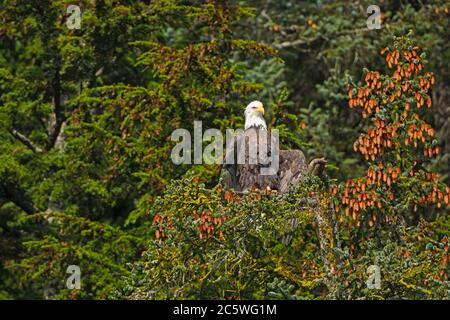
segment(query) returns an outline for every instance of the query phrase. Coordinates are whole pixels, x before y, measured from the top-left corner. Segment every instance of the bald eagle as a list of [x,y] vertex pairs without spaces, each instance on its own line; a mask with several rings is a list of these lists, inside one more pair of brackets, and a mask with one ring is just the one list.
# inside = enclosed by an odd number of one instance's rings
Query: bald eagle
[[[259,101],[252,101],[245,109],[244,113],[245,119],[245,131],[233,139],[231,147],[228,144],[226,154],[226,160],[222,168],[223,174],[223,180],[226,186],[233,189],[237,192],[245,192],[252,188],[277,190],[281,194],[286,193],[292,184],[293,186],[309,173],[321,176],[323,172],[326,162],[325,158],[320,158],[312,160],[308,165],[306,162],[306,158],[301,150],[275,150],[278,154],[278,163],[277,170],[269,174],[262,174],[262,170],[271,167],[272,163],[268,162],[264,163],[259,162],[262,156],[268,156],[266,158],[273,161],[272,154],[274,150],[273,146],[278,146],[273,136],[269,134],[266,122],[264,118],[264,105]],[[244,161],[239,161],[240,153],[243,153]],[[256,147],[257,153],[255,154],[249,151]],[[261,151],[263,153],[267,152],[267,155],[261,155]]]

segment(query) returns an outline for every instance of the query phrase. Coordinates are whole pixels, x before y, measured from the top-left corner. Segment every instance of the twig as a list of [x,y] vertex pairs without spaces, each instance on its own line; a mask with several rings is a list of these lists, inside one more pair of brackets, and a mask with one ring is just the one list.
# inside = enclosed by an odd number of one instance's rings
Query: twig
[[305,42],[303,39],[296,39],[298,40],[290,41],[286,41],[279,44],[275,45],[276,48],[281,49],[292,47],[294,47],[300,45],[306,44],[306,40]]

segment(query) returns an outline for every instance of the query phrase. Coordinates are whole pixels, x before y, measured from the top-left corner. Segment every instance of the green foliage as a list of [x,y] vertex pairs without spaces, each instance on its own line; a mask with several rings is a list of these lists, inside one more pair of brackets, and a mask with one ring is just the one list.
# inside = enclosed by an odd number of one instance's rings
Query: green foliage
[[[408,227],[398,241],[394,232],[383,230],[376,238],[372,238],[362,244],[360,249],[352,253],[353,257],[344,261],[342,267],[343,272],[340,276],[342,298],[351,299],[449,299],[449,288],[447,258],[447,249],[448,228],[442,233],[436,231],[444,226],[448,226],[448,217],[432,223],[422,222],[418,227]],[[369,276],[368,268],[373,265],[379,266],[381,273],[381,289],[368,289],[365,283]]]
[[[307,265],[317,265],[320,256],[310,251],[318,245],[310,225],[312,212],[309,207],[302,208],[298,202],[318,187],[310,181],[285,196],[279,197],[272,193],[263,193],[256,191],[244,196],[239,196],[229,191],[221,190],[220,186],[212,189],[206,188],[204,184],[196,182],[195,178],[171,182],[163,196],[158,198],[150,208],[146,209],[149,228],[154,236],[142,258],[134,265],[122,295],[134,299],[150,298],[155,299],[202,299],[209,298],[224,299],[228,298],[259,299],[268,294],[267,282],[277,276],[282,276],[308,292],[319,286],[308,279],[311,268],[306,268]],[[281,241],[283,235],[292,231],[294,237],[288,249]],[[287,222],[294,218],[298,219],[298,226],[293,233],[293,227]],[[303,272],[308,272],[308,276],[303,276]],[[315,275],[321,268],[317,267]]]
[[[448,99],[449,21],[446,1],[380,1],[383,15],[382,30],[366,30],[366,1],[249,1],[181,0],[132,1],[0,0],[0,299],[177,299],[449,299],[447,240],[450,230],[445,204],[438,209],[422,199],[430,194],[443,201],[449,168],[450,146]],[[424,49],[427,71],[433,72],[437,81],[427,94],[432,98],[434,113],[422,107],[419,120],[411,116],[401,119],[408,95],[385,104],[384,120],[400,122],[403,142],[409,125],[428,123],[437,133],[417,149],[409,147],[387,153],[382,160],[388,166],[402,168],[392,199],[385,184],[376,190],[386,212],[373,207],[357,219],[345,218],[338,226],[334,223],[346,210],[326,184],[337,185],[364,175],[368,167],[365,158],[353,152],[353,142],[372,125],[348,108],[348,82],[358,89],[368,70],[380,70],[385,82],[393,79],[379,55],[381,47],[410,50],[405,37],[394,45],[392,36],[404,36],[412,30],[411,41]],[[192,132],[194,120],[202,120],[204,129],[242,128],[244,105],[255,99],[263,101],[269,127],[279,129],[283,148],[301,148],[307,157],[327,156],[329,182],[309,177],[286,195],[256,190],[242,196],[221,188],[218,165],[174,165],[170,159],[172,131],[182,127]],[[68,290],[66,284],[68,265],[80,265],[82,290]],[[67,5],[79,5],[82,11],[81,29],[70,30],[67,25]],[[381,290],[367,289],[367,268],[372,265],[381,267]],[[423,155],[424,150],[441,150],[433,160]],[[418,159],[419,173],[412,177],[408,173]],[[415,92],[420,84],[421,76],[410,81]],[[286,233],[294,236],[288,246],[282,241]],[[370,160],[369,168],[376,170],[380,159]],[[292,228],[293,218],[298,219],[298,227]]]
[[[24,286],[21,290],[27,291],[29,290],[44,295],[46,299],[80,299],[107,298],[120,285],[122,278],[130,272],[126,267],[127,263],[136,258],[144,248],[146,238],[131,232],[125,232],[115,227],[71,215],[53,212],[32,215],[25,217],[19,222],[21,229],[26,230],[30,234],[24,242],[24,251],[19,262],[10,262],[7,266],[12,272],[14,277]],[[65,271],[69,265],[78,265],[82,271],[82,282],[83,290],[74,291],[67,289],[65,280],[68,276]],[[44,224],[49,226],[42,230],[36,230],[35,226]]]

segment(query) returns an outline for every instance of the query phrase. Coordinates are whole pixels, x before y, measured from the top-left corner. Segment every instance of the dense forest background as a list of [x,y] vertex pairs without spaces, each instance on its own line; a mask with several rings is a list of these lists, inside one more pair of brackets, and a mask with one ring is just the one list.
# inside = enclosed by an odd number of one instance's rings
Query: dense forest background
[[[445,1],[287,1],[159,0],[149,1],[103,0],[0,0],[0,299],[446,299],[450,298],[448,239],[450,235],[450,221],[448,217],[450,152],[449,59],[449,3]],[[177,128],[193,129],[194,120],[203,120],[203,128],[243,128],[243,108],[254,99],[264,102],[269,127],[279,129],[282,147],[302,149],[307,158],[327,157],[326,181],[311,176],[283,197],[257,190],[243,197],[221,187],[219,165],[174,165],[169,156],[174,145],[169,136]],[[368,5],[379,5],[382,15],[381,29],[367,29]],[[68,289],[69,265],[80,266],[81,289]],[[80,29],[70,29],[69,5],[78,5],[82,11]],[[372,270],[380,270],[380,288],[365,284],[375,275]],[[279,239],[287,232],[292,232],[293,240],[287,246]],[[294,217],[300,222],[293,232],[286,222]],[[313,204],[298,201],[306,197],[315,199]]]

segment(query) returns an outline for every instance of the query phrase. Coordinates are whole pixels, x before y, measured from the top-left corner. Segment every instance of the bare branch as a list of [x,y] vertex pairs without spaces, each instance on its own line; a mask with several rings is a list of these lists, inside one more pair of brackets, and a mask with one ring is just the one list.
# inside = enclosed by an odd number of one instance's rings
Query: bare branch
[[49,128],[49,134],[47,143],[45,148],[47,151],[53,148],[61,132],[62,126],[65,120],[65,117],[61,99],[61,86],[60,81],[59,68],[56,72],[55,77],[53,83],[53,92],[54,114],[54,118],[52,123]]
[[3,191],[3,195],[4,195],[6,199],[12,202],[24,211],[29,214],[34,214],[40,212],[39,208],[35,206],[33,202],[20,188],[15,185],[8,183],[9,184],[0,185],[0,191]]
[[29,139],[24,135],[16,130],[16,129],[13,128],[9,130],[9,133],[15,138],[21,142],[31,150],[36,153],[42,152],[42,149],[37,146]]
[[309,163],[308,168],[308,172],[314,175],[319,176],[322,174],[325,168],[326,163],[327,165],[327,161],[323,156],[322,158],[318,158],[314,159]]
[[275,45],[276,48],[281,49],[292,47],[294,47],[300,45],[306,44],[306,42],[302,39],[296,39],[298,40],[290,41],[286,41],[281,43],[277,45]]

